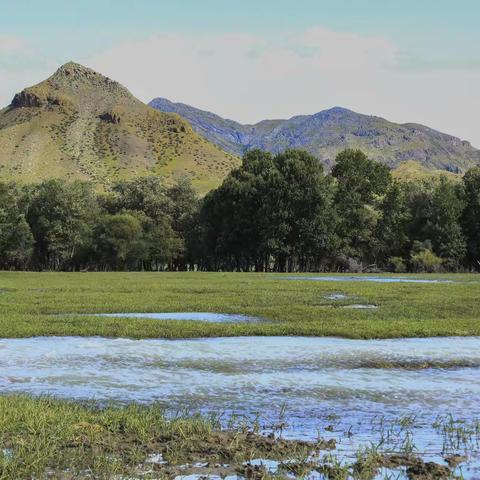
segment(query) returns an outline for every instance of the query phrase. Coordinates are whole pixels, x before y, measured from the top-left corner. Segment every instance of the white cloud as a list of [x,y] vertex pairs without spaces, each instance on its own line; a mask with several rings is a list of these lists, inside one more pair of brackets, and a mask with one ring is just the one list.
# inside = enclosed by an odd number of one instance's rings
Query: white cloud
[[[366,36],[318,27],[296,32],[279,32],[278,36],[231,33],[210,35],[191,33],[161,34],[140,40],[125,41],[88,58],[77,60],[123,83],[138,97],[146,102],[157,96],[184,102],[244,122],[254,122],[266,118],[284,118],[303,113],[312,113],[337,105],[365,113],[379,115],[394,121],[422,123],[468,140],[480,148],[480,131],[477,127],[477,118],[480,107],[480,70],[460,68],[438,68],[438,61],[433,68],[410,68],[405,62],[406,54],[387,38]],[[31,69],[29,82],[28,73],[2,68],[2,48],[23,48],[12,39],[3,42],[0,37],[0,101],[7,103],[3,93],[9,89],[9,95],[38,80],[54,71],[45,72],[45,65]],[[3,83],[8,72],[8,83]]]
[[90,59],[89,63],[94,67],[127,84],[144,100],[149,100],[155,96],[166,96],[225,112],[241,120],[252,120],[270,116],[300,113],[308,106],[307,110],[330,105],[333,98],[324,95],[320,103],[317,88],[321,86],[331,88],[335,85],[350,85],[353,79],[361,72],[363,77],[367,74],[371,77],[383,64],[394,60],[396,51],[394,46],[384,39],[368,38],[348,33],[340,33],[320,28],[313,29],[273,39],[243,34],[203,35],[160,35],[144,40],[120,44]]
[[389,39],[334,31],[319,27],[295,33],[281,34],[274,38],[236,33],[217,35],[183,34],[154,36],[144,40],[124,42],[87,60],[91,66],[122,82],[144,101],[160,96],[190,104],[242,122],[253,122],[266,118],[282,118],[304,113],[312,113],[337,105],[380,116],[399,122],[418,122],[467,139],[480,147],[480,133],[475,124],[480,107],[479,84],[480,72],[451,69],[407,69],[401,62],[403,54]]

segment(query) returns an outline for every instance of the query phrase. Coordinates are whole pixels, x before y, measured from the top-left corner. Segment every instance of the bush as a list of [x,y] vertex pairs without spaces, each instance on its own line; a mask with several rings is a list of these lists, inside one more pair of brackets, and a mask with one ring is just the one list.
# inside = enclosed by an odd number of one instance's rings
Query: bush
[[397,273],[405,273],[407,270],[407,266],[405,260],[401,257],[390,257],[388,260],[388,271],[394,272]]
[[437,256],[429,249],[425,249],[411,256],[411,261],[414,272],[420,272],[433,273],[439,271],[442,263],[442,259]]

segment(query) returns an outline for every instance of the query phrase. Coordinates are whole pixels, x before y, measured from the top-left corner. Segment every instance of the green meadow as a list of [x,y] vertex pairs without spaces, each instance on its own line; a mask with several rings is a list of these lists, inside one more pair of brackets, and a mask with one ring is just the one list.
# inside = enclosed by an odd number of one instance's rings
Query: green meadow
[[[353,338],[376,338],[465,335],[480,335],[479,307],[480,291],[480,277],[474,274],[418,275],[407,277],[443,280],[452,280],[452,283],[384,283],[344,281],[326,282],[286,279],[287,274],[177,272],[173,273],[47,273],[1,272],[0,277],[0,337],[23,337],[45,335],[68,335],[143,338],[180,338],[245,335],[286,335],[339,336]],[[124,312],[208,312],[241,314],[260,317],[266,322],[248,324],[228,324],[182,321],[93,317],[84,314]],[[343,307],[354,304],[376,305],[377,309],[361,310]],[[333,300],[326,298],[333,293],[345,294],[347,299]]]

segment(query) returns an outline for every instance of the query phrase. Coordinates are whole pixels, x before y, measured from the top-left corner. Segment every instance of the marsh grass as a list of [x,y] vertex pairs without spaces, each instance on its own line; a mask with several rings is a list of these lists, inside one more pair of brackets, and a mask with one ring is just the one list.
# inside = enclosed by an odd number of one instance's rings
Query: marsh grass
[[[78,403],[62,401],[47,397],[35,398],[18,395],[0,396],[0,479],[53,478],[71,479],[82,478],[126,478],[129,474],[137,478],[156,478],[171,477],[182,464],[194,464],[198,461],[228,463],[236,467],[255,458],[306,458],[308,453],[322,447],[321,443],[280,440],[258,435],[251,430],[239,426],[230,430],[222,429],[216,417],[206,417],[185,414],[166,417],[162,409],[156,405],[142,406],[135,404],[120,406],[100,406],[94,403]],[[148,462],[149,456],[160,454],[164,462]]]
[[[325,440],[320,436],[312,442],[287,440],[268,432],[259,433],[259,423],[246,421],[240,417],[221,422],[221,415],[202,416],[185,412],[166,415],[160,406],[132,404],[101,405],[95,402],[71,402],[48,397],[33,397],[22,395],[0,396],[0,480],[35,479],[124,479],[173,478],[178,475],[244,475],[248,478],[285,478],[284,473],[301,479],[312,471],[322,473],[329,479],[369,480],[373,478],[388,478],[393,473],[410,468],[409,479],[450,478],[457,466],[478,457],[479,421],[463,421],[448,415],[437,418],[433,427],[450,442],[461,438],[455,448],[436,453],[443,455],[450,467],[422,460],[423,452],[418,450],[413,441],[412,434],[418,420],[412,416],[395,419],[378,419],[377,425],[372,424],[372,439],[378,436],[377,441],[359,447],[351,452],[337,451],[335,440]],[[277,471],[270,471],[261,462],[271,459],[278,465]],[[458,446],[467,456],[458,455]],[[378,476],[382,469],[386,469],[385,474]],[[435,476],[424,476],[433,472]]]
[[[461,335],[480,335],[479,311],[480,279],[477,275],[431,275],[424,278],[453,279],[454,283],[412,284],[405,283],[335,282],[291,281],[283,279],[284,275],[244,273],[44,273],[1,272],[0,277],[0,337],[24,337],[40,335],[65,335],[126,337],[135,338],[179,338],[248,335],[299,335],[340,336],[354,338],[377,338]],[[176,312],[180,311],[230,313],[261,317],[269,321],[256,324],[221,324],[190,321],[165,321],[138,319],[89,317],[84,314],[124,312]],[[353,297],[356,303],[374,304],[379,306],[374,310],[357,310],[340,307],[350,304]],[[348,296],[341,301],[326,299],[328,295],[340,292]]]

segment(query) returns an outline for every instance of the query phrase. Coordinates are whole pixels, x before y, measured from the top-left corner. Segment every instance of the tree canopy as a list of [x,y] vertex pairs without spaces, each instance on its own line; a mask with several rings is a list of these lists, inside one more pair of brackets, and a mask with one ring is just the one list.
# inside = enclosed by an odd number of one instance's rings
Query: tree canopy
[[460,182],[454,182],[445,177],[430,180],[402,182],[395,181],[387,167],[370,159],[360,150],[346,150],[340,153],[331,172],[325,172],[320,162],[303,150],[290,150],[274,155],[258,149],[245,154],[241,166],[230,172],[222,184],[202,199],[198,197],[188,179],[180,177],[175,184],[166,185],[158,176],[142,177],[117,182],[108,193],[97,193],[89,182],[51,180],[32,185],[0,184],[0,267],[5,269],[70,270],[185,270],[189,269],[259,271],[363,271],[374,268],[395,271],[439,271],[480,270],[480,166],[468,171]]

